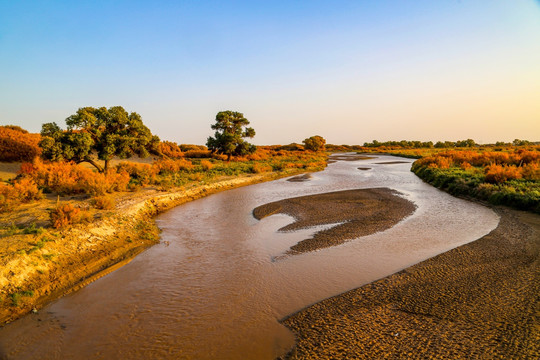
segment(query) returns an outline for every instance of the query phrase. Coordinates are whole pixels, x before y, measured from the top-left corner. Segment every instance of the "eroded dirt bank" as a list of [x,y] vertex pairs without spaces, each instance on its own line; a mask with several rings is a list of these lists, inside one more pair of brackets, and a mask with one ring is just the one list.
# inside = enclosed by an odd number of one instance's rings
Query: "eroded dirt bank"
[[[124,264],[145,249],[159,241],[159,231],[152,218],[159,213],[178,205],[221,191],[292,175],[295,173],[265,173],[224,179],[212,183],[174,191],[145,190],[118,198],[116,209],[105,217],[89,224],[79,224],[58,232],[44,241],[39,239],[43,236],[35,236],[35,244],[27,250],[12,251],[8,246],[5,252],[0,254],[0,300],[0,324],[11,321],[46,303],[86,284]],[[2,239],[3,243],[11,241],[8,237]]]
[[429,259],[386,278],[315,304],[283,320],[282,322],[297,335],[297,346],[285,357],[292,359],[428,359],[540,359],[540,216],[501,208],[496,208],[502,219],[495,230],[478,240]]

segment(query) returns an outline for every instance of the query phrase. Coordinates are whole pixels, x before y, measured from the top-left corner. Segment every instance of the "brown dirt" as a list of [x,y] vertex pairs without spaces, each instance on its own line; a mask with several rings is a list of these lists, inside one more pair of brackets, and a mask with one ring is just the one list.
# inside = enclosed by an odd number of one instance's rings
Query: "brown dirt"
[[[133,193],[118,193],[114,195],[116,199],[116,209],[109,211],[89,210],[94,219],[91,223],[75,225],[62,230],[56,230],[50,227],[49,210],[55,206],[56,198],[51,196],[37,203],[23,205],[7,213],[3,213],[0,219],[0,324],[13,320],[27,313],[34,308],[39,308],[48,302],[85,285],[131,259],[143,250],[159,241],[159,231],[152,218],[159,213],[186,202],[194,200],[220,191],[292,175],[292,173],[266,173],[217,179],[212,183],[165,191],[146,189]],[[33,225],[46,227],[37,234],[24,234],[23,230],[10,225],[26,226]],[[66,198],[61,201],[73,201],[78,207],[89,207],[87,198]]]
[[310,174],[305,174],[297,176],[287,179],[287,181],[292,182],[302,182],[309,181],[312,177],[312,175]]
[[8,180],[16,177],[17,173],[20,169],[21,163],[19,162],[7,163],[9,162],[0,162],[0,180]]
[[341,191],[291,198],[269,203],[258,207],[253,210],[253,215],[259,220],[267,216],[279,213],[287,214],[295,217],[295,222],[278,230],[285,231],[304,229],[315,226],[340,223],[332,228],[317,232],[312,238],[303,240],[290,248],[287,254],[296,254],[341,244],[346,241],[388,229],[413,212],[416,208],[413,203],[397,195],[396,191],[386,188],[373,188]]
[[427,260],[381,280],[323,301],[305,309],[283,320],[283,324],[290,328],[297,336],[297,345],[286,357],[292,359],[510,359],[539,359],[540,353],[540,216],[506,209],[497,209],[501,216],[500,225],[489,234],[478,240]]

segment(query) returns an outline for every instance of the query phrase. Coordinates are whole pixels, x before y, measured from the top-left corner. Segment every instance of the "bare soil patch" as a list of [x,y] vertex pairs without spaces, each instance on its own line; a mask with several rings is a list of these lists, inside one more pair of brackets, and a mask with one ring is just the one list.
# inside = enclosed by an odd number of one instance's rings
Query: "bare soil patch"
[[501,219],[499,226],[489,234],[478,240],[427,260],[386,278],[315,304],[283,320],[283,324],[290,328],[297,336],[297,345],[286,357],[292,359],[380,359],[426,358],[447,359],[539,359],[540,353],[540,216],[506,209],[498,209]]
[[312,177],[312,175],[310,174],[305,174],[297,176],[287,179],[287,181],[292,182],[302,182],[309,181]]
[[407,216],[413,213],[416,207],[413,203],[399,196],[397,191],[386,188],[373,188],[341,191],[291,198],[266,204],[258,207],[253,210],[254,217],[260,220],[264,217],[279,213],[287,214],[295,217],[295,222],[278,230],[287,231],[303,229],[316,226],[340,223],[329,229],[317,232],[312,238],[306,239],[291,247],[287,254],[296,254],[338,245],[352,239],[388,229],[393,226]]

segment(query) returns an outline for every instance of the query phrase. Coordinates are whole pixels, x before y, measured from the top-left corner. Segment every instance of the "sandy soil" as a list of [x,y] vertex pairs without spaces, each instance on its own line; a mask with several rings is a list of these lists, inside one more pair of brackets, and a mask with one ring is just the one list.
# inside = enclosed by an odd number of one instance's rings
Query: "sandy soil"
[[281,321],[297,335],[297,345],[286,357],[295,359],[540,359],[540,216],[512,210],[497,208],[501,218],[499,226],[489,234],[478,240],[447,252],[368,285],[325,300]]
[[405,217],[413,213],[416,207],[413,203],[399,196],[397,191],[386,188],[373,188],[332,192],[286,199],[266,204],[253,209],[253,215],[259,220],[267,216],[279,213],[287,214],[296,218],[294,222],[278,230],[285,231],[304,229],[315,226],[334,224],[339,224],[329,229],[317,232],[312,238],[306,239],[291,247],[287,254],[296,254],[341,244],[346,241],[388,229],[400,221]]
[[305,174],[297,176],[287,179],[287,181],[292,182],[303,182],[308,181],[312,178],[311,174]]
[[8,180],[16,177],[18,171],[20,170],[21,164],[20,162],[15,162],[11,163],[5,162],[0,162],[0,180]]

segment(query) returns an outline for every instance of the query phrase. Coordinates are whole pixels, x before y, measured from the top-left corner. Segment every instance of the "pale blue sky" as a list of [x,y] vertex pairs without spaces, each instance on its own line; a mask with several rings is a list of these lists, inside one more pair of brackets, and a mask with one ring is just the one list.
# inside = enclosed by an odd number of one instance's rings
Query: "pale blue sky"
[[216,113],[221,110],[243,111],[257,132],[254,143],[271,144],[296,142],[315,134],[323,135],[331,143],[361,144],[366,141],[413,139],[438,141],[470,138],[485,142],[518,138],[540,141],[540,7],[538,1],[530,0],[271,1],[0,1],[0,124],[18,124],[32,131],[39,131],[42,123],[54,121],[63,125],[65,118],[83,106],[123,106],[126,110],[139,112],[150,129],[162,138],[182,143],[205,143]]

